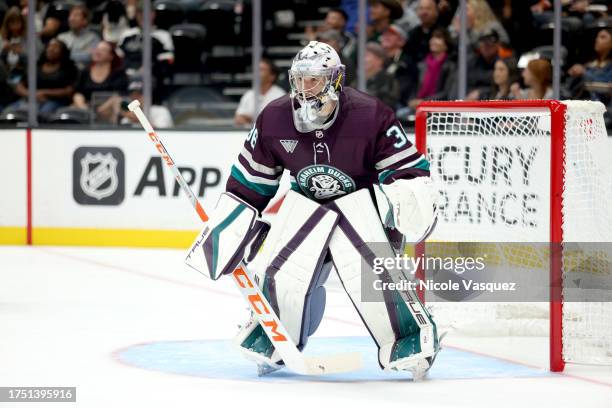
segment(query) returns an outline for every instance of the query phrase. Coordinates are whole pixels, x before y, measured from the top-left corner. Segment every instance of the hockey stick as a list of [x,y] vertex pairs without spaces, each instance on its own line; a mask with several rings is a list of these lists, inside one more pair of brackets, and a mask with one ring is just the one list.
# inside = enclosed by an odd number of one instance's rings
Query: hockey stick
[[[355,371],[361,367],[361,353],[344,353],[328,356],[313,357],[305,356],[299,351],[286,329],[264,296],[244,263],[241,263],[231,274],[243,297],[246,301],[285,364],[291,371],[304,375],[316,375]],[[177,181],[204,223],[208,220],[207,214],[175,165],[173,160],[147,118],[142,111],[138,100],[134,100],[128,105],[128,109],[134,113],[162,158],[173,173]]]

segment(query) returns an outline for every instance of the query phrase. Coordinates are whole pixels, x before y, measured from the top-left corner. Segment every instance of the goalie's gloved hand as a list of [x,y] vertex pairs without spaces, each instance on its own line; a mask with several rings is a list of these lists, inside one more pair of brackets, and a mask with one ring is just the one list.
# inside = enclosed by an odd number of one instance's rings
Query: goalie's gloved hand
[[390,203],[393,220],[395,228],[403,234],[408,242],[419,242],[426,238],[432,230],[435,224],[437,217],[437,201],[439,197],[439,193],[430,177],[418,177],[413,179],[399,179],[390,184],[386,184],[381,186]]
[[214,280],[218,279],[222,275],[232,273],[237,266],[248,256],[259,249],[258,243],[261,233],[267,233],[268,226],[258,218],[258,210],[240,198],[230,193],[222,193],[215,209],[207,223],[190,248],[185,261],[188,265]]

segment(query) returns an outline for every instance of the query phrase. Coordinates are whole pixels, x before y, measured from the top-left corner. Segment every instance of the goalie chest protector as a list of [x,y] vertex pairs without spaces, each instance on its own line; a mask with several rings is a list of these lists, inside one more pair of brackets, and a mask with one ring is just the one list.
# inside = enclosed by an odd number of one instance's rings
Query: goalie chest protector
[[[393,111],[378,99],[346,86],[340,95],[339,111],[335,121],[328,129],[304,133],[297,132],[293,124],[290,96],[284,96],[268,104],[258,118],[255,128],[251,130],[228,182],[228,191],[246,198],[259,209],[263,208],[270,197],[269,187],[274,187],[274,178],[280,178],[280,172],[283,168],[290,171],[292,190],[319,202],[326,202],[364,188],[371,189],[372,185],[379,182],[379,176],[386,170],[418,163],[423,158],[407,138]],[[426,167],[410,169],[414,176],[430,175]],[[259,197],[252,192],[258,192]]]

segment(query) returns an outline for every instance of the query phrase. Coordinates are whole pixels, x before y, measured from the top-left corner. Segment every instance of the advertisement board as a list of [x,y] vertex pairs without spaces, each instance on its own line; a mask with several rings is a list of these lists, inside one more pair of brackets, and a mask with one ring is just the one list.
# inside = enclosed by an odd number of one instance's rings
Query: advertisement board
[[[201,221],[181,192],[178,184],[142,131],[97,131],[34,130],[32,144],[32,184],[33,188],[32,207],[33,244],[67,244],[184,247],[190,243],[201,226]],[[240,150],[246,132],[233,132],[159,132],[161,137],[187,182],[206,208],[212,209],[224,188],[232,164]]]
[[0,142],[5,160],[0,160],[1,188],[0,199],[0,244],[25,244],[27,239],[27,144],[26,130],[1,130],[0,135]]

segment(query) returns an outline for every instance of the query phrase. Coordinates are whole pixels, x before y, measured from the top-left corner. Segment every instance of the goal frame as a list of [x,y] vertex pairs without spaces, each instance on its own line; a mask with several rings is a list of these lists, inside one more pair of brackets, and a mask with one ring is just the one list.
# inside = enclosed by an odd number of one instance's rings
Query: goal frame
[[[550,133],[550,216],[549,240],[550,244],[550,261],[549,266],[550,282],[549,301],[550,305],[549,338],[550,370],[554,372],[564,371],[565,363],[563,356],[563,291],[562,254],[563,232],[562,224],[563,220],[563,198],[565,167],[565,153],[566,139],[565,130],[567,106],[558,100],[526,100],[522,101],[425,101],[417,106],[415,128],[415,145],[418,151],[427,156],[427,120],[428,114],[438,112],[467,112],[526,111],[530,110],[550,113],[551,126]],[[420,244],[417,249],[418,253],[424,253],[424,247]],[[424,295],[419,293],[422,301],[424,301]],[[423,279],[423,275],[416,278]]]

